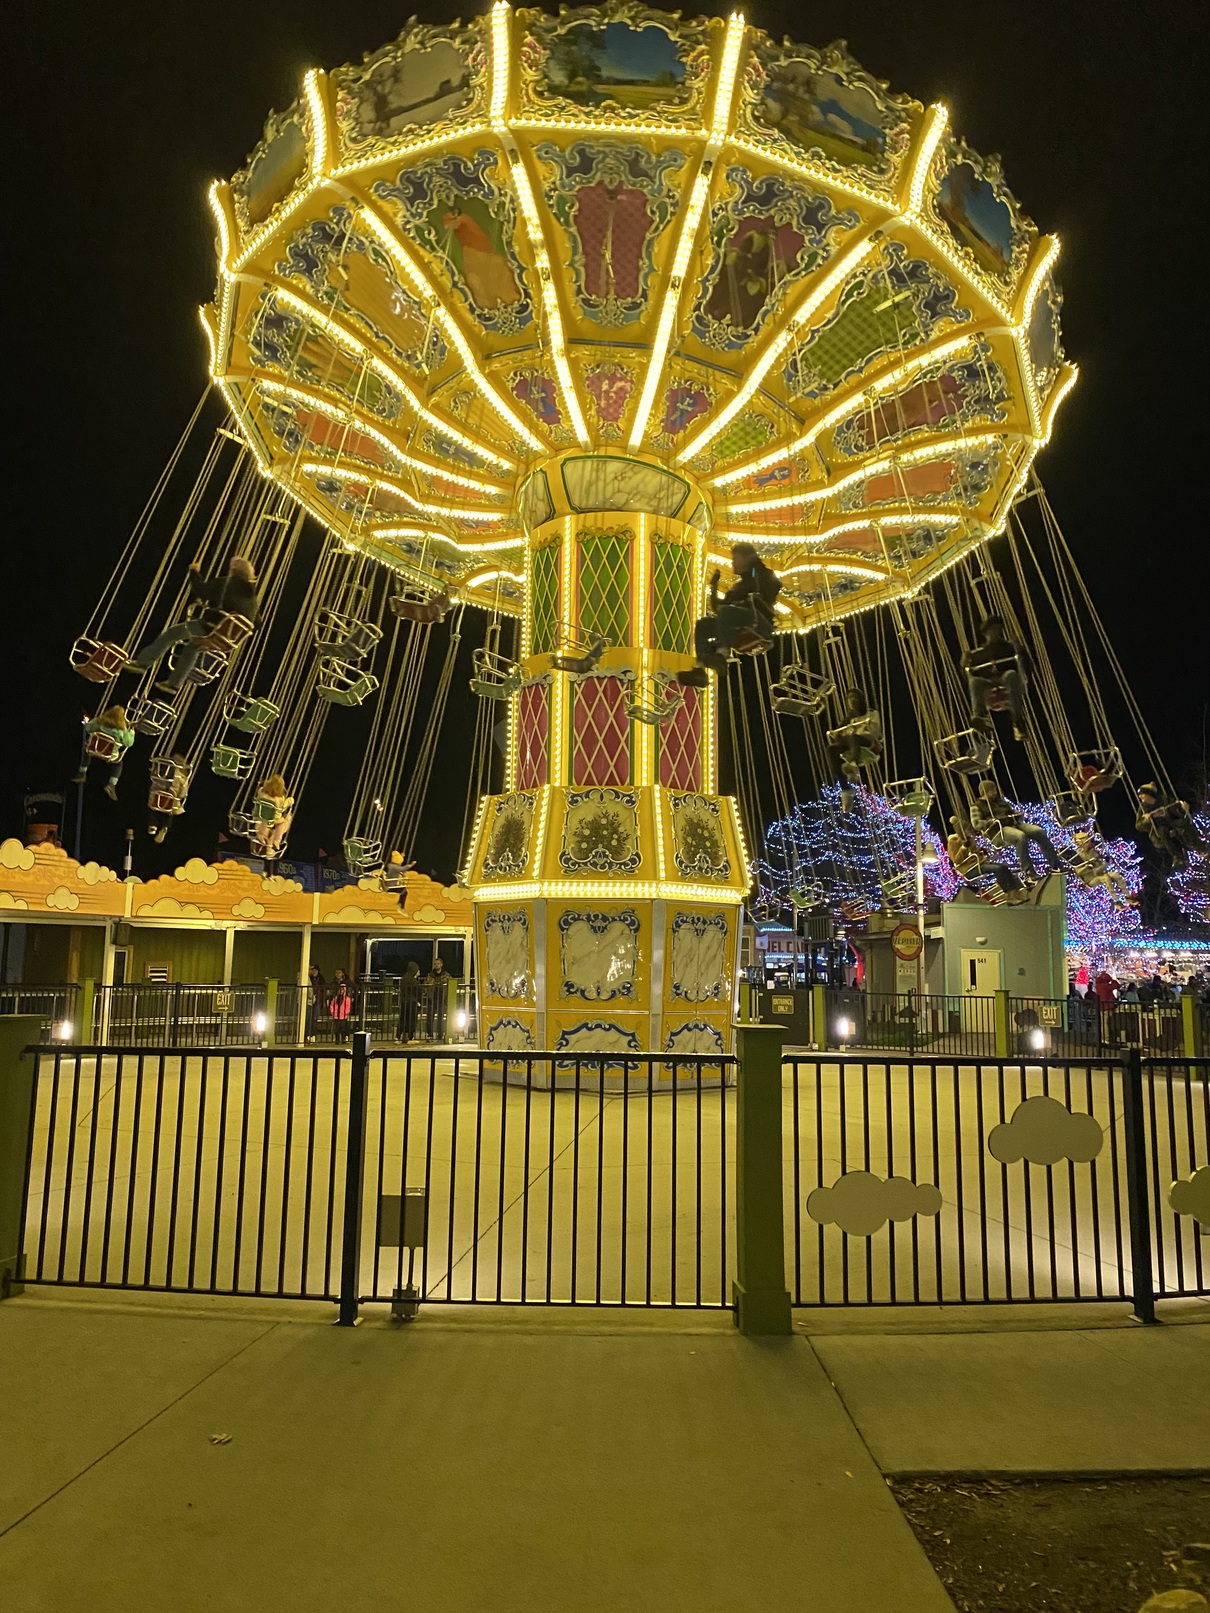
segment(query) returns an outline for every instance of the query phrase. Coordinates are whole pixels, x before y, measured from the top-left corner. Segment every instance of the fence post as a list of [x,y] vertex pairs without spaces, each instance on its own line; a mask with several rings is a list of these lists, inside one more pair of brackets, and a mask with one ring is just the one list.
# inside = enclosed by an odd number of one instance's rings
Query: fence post
[[822,984],[813,984],[811,988],[811,1040],[820,1051],[825,1050],[829,1047],[828,1035],[826,986]]
[[1183,1054],[1187,1057],[1200,1057],[1203,1051],[1199,996],[1186,987],[1181,990],[1180,1004]]
[[370,1039],[369,1032],[359,1031],[353,1035],[347,1128],[344,1196],[342,1254],[338,1325],[350,1327],[357,1325],[360,1269],[360,1254],[367,1085]]
[[77,1041],[84,1045],[92,1045],[95,1039],[96,981],[91,978],[87,978],[80,982],[77,1018]]
[[1152,1251],[1150,1206],[1148,1188],[1141,1055],[1138,1048],[1130,1048],[1126,1050],[1123,1070],[1123,1134],[1126,1162],[1126,1176],[1132,1271],[1132,1292],[1134,1313],[1143,1323],[1156,1323]]
[[0,1300],[23,1292],[24,1254],[22,1248],[26,1190],[26,1175],[33,1110],[35,1058],[23,1056],[25,1048],[39,1043],[42,1033],[42,1017],[34,1015],[0,1017]]
[[1009,1058],[1012,1051],[1011,1040],[1012,1022],[1010,993],[1004,989],[997,989],[994,998],[994,1024],[995,1056],[999,1058]]
[[738,1060],[736,1141],[736,1205],[737,1277],[732,1286],[736,1324],[745,1336],[788,1335],[791,1331],[790,1299],[785,1276],[782,1138],[782,1080],[781,1057],[784,1026],[740,1024],[737,1028]]
[[266,978],[266,1046],[273,1047],[276,1043],[276,1026],[277,1004],[279,981],[275,978]]

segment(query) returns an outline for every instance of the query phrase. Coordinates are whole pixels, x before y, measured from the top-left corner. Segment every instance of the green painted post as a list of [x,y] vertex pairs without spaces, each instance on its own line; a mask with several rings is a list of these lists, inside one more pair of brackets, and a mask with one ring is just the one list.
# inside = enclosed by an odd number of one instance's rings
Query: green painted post
[[457,997],[459,982],[457,978],[451,975],[447,982],[446,991],[446,1014],[445,1019],[446,1033],[444,1038],[447,1042],[453,1038],[457,1008]]
[[738,1019],[740,1023],[747,1023],[751,1021],[751,1003],[752,985],[747,980],[739,982],[738,995]]
[[1198,996],[1187,988],[1183,988],[1180,998],[1183,1052],[1186,1057],[1201,1057],[1203,1052],[1202,1041],[1202,1031]]
[[1012,1023],[1010,994],[1007,990],[997,989],[994,999],[994,1023],[995,1055],[999,1058],[1007,1058],[1011,1056],[1011,1029]]
[[27,1165],[32,1118],[35,1069],[34,1056],[23,1056],[25,1049],[40,1042],[43,1024],[39,1016],[0,1016],[0,1300],[23,1292],[24,1254],[22,1247]]
[[811,988],[810,1019],[811,1025],[811,1042],[819,1050],[825,1050],[829,1047],[827,1017],[826,986],[822,984],[814,984]]
[[92,1045],[96,1039],[95,1011],[96,1003],[96,983],[94,979],[86,978],[80,984],[77,1034],[75,1038],[80,1045]]
[[267,978],[266,983],[266,1031],[265,1038],[266,1046],[273,1047],[276,1043],[276,1028],[278,992],[279,982],[277,978]]
[[738,1062],[736,1146],[736,1203],[737,1277],[733,1284],[734,1319],[741,1332],[748,1336],[788,1335],[791,1331],[790,1299],[785,1274],[782,1139],[782,1083],[781,1052],[785,1031],[783,1025],[737,1025]]

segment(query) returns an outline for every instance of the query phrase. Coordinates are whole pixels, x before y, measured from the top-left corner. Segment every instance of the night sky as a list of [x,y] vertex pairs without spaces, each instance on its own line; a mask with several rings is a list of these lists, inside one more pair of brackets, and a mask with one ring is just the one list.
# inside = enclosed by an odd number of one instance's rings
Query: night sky
[[[8,18],[8,221],[10,408],[17,424],[6,539],[5,681],[11,722],[0,796],[0,835],[20,833],[24,791],[61,788],[73,769],[90,688],[68,671],[65,659],[206,379],[197,308],[213,291],[212,225],[203,194],[213,176],[230,176],[259,137],[267,112],[296,98],[305,68],[354,61],[399,33],[406,13],[368,0],[283,5],[213,0],[205,8],[128,0],[117,7],[61,1],[16,9]],[[899,91],[950,104],[954,126],[978,152],[1002,154],[1008,183],[1042,230],[1061,235],[1064,347],[1082,370],[1038,469],[1176,781],[1196,794],[1205,778],[1210,616],[1205,517],[1190,470],[1206,458],[1199,363],[1206,287],[1197,110],[1203,98],[1204,40],[1194,35],[1201,7],[1015,1],[1012,5],[904,5],[750,6],[753,23],[815,45],[843,36],[860,63]],[[145,842],[141,743],[118,808],[89,785],[84,854],[119,863],[126,823],[140,827],[138,872],[148,876],[194,852],[213,853],[228,793],[198,786],[189,812],[160,856]],[[465,791],[465,730],[471,699],[460,679],[449,718],[464,740],[440,759],[420,847],[421,865],[452,876]],[[291,851],[338,850],[356,759],[351,730],[315,770]],[[451,21],[448,9],[424,7],[421,21]]]

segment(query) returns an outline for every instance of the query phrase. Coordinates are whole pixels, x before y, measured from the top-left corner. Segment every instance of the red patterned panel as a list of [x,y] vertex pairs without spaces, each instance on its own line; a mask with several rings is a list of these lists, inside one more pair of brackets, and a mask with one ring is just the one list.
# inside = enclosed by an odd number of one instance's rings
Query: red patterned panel
[[616,677],[587,677],[573,685],[572,742],[572,784],[577,785],[627,785],[630,780],[630,720],[626,712],[628,685]]
[[526,790],[545,785],[548,781],[549,710],[547,688],[540,682],[522,688],[519,699],[518,726],[518,757],[516,789]]
[[700,691],[693,688],[683,688],[684,702],[660,727],[659,781],[661,785],[678,790],[699,792],[703,789],[701,738],[702,716]]

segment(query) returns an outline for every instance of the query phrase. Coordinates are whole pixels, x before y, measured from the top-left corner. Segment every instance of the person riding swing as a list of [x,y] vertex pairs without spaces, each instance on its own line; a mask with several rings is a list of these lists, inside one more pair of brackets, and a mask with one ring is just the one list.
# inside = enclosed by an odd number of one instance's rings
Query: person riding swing
[[989,616],[980,624],[977,644],[962,654],[961,667],[967,679],[974,728],[990,735],[993,729],[988,698],[1001,693],[1012,716],[1014,738],[1024,740],[1025,656],[1022,648],[1007,636],[1003,620],[998,616]]
[[217,577],[201,578],[199,565],[195,562],[189,566],[188,585],[192,611],[195,605],[201,605],[200,612],[170,626],[138,651],[127,664],[126,671],[147,672],[171,649],[180,646],[172,672],[156,686],[175,695],[188,680],[204,648],[201,643],[227,618],[234,617],[254,626],[260,613],[260,601],[256,591],[256,576],[251,561],[237,554],[229,559],[225,573]]
[[748,636],[770,644],[773,639],[774,604],[781,590],[780,581],[749,543],[737,543],[732,547],[731,562],[735,580],[721,600],[719,596],[720,571],[715,570],[711,578],[711,613],[696,622],[694,637],[697,666],[677,675],[676,682],[685,687],[707,688],[710,672],[725,673],[730,649]]

